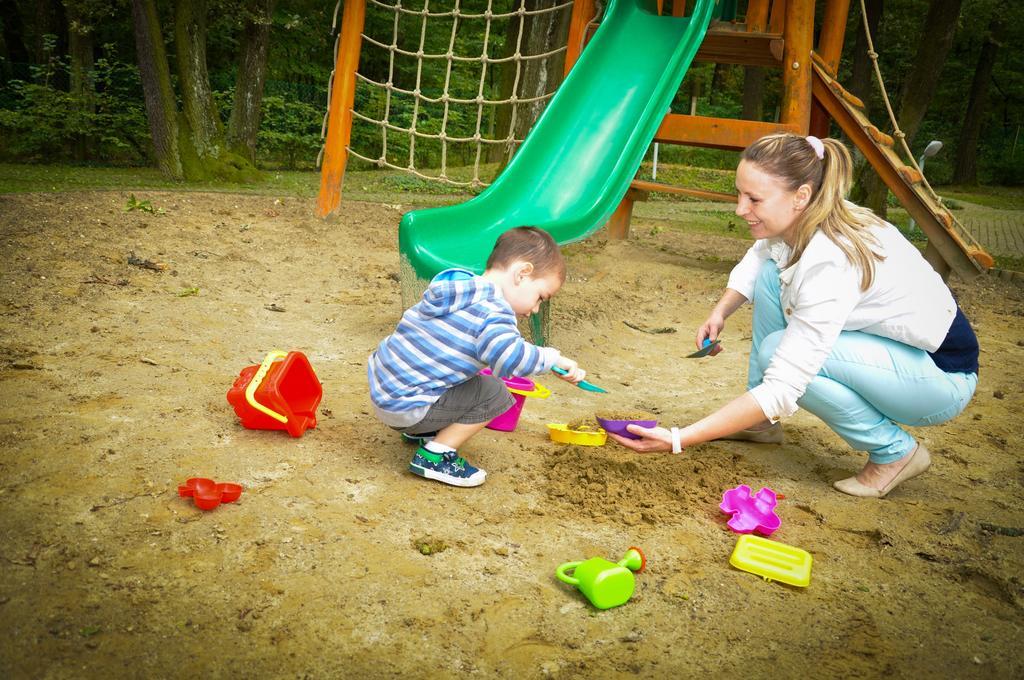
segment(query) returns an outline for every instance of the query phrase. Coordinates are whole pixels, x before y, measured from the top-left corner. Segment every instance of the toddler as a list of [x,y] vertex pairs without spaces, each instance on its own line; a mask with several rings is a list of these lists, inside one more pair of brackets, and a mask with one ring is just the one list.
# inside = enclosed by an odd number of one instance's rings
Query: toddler
[[[567,371],[562,378],[575,384],[584,379],[585,372],[554,348],[536,346],[524,340],[517,328],[516,317],[538,312],[541,302],[555,296],[565,279],[565,263],[556,243],[546,231],[533,227],[517,227],[500,235],[480,277],[461,269],[446,270],[435,277],[419,302],[405,312],[395,331],[383,340],[367,361],[371,400],[378,419],[420,445],[408,467],[414,474],[456,486],[471,487],[485,483],[486,472],[469,464],[457,450],[495,417],[509,409],[515,402],[499,376],[524,376],[546,372],[555,366]],[[478,374],[484,367],[491,367],[493,375]]]

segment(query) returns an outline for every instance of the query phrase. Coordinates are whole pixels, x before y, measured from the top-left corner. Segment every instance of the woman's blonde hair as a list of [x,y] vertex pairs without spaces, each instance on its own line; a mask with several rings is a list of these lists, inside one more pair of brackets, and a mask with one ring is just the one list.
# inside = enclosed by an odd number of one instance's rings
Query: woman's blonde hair
[[762,171],[777,178],[792,192],[806,183],[811,189],[811,199],[797,219],[792,254],[788,266],[796,264],[816,230],[820,230],[842,250],[852,264],[862,272],[861,289],[866,290],[873,282],[875,260],[881,261],[885,257],[870,247],[878,245],[877,239],[867,230],[872,226],[880,224],[881,220],[871,211],[846,201],[852,178],[852,159],[845,145],[831,138],[820,140],[789,133],[778,133],[763,137],[746,148],[741,155],[741,161],[748,161]]

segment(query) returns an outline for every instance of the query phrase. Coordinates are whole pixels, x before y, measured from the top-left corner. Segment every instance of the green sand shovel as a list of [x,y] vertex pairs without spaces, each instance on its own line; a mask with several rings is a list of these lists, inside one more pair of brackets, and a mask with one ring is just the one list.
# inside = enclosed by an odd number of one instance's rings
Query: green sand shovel
[[[557,568],[556,575],[559,580],[577,587],[597,609],[607,609],[627,603],[633,593],[635,585],[635,579],[633,573],[642,571],[646,564],[646,559],[639,548],[631,547],[617,564],[598,557],[582,561],[564,563]],[[572,576],[566,573],[572,571]]]
[[[576,384],[576,386],[583,390],[598,393],[606,393],[608,391],[584,380]],[[568,372],[564,369],[557,367],[552,367],[552,371],[559,375],[565,376]]]

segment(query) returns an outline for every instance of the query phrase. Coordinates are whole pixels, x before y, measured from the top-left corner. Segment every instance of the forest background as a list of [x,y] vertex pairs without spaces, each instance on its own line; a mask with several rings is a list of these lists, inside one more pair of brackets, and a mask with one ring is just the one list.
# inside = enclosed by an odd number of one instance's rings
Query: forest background
[[[168,178],[248,181],[266,169],[312,169],[316,163],[334,49],[333,2],[310,0],[0,0],[0,162],[159,167]],[[1024,142],[1019,134],[1024,117],[1024,51],[1020,50],[1024,13],[1019,4],[979,0],[864,0],[883,77],[915,154],[931,140],[942,140],[946,150],[928,163],[927,174],[933,183],[1016,185],[1024,184]],[[672,107],[677,112],[768,120],[776,116],[781,87],[776,74],[742,66],[694,64]],[[540,53],[564,43],[571,6],[526,20],[519,38],[519,21],[496,20],[489,31],[487,51],[493,59],[509,56],[518,43],[524,53]],[[483,80],[486,98],[497,100],[551,93],[560,82],[564,55],[524,63],[518,79],[514,60],[492,66]],[[839,80],[866,102],[872,119],[882,128],[886,114],[871,74],[860,3],[852,1]],[[412,89],[417,77],[417,60],[399,55],[391,64],[389,51],[364,40],[359,71],[372,80],[393,82]],[[420,18],[404,14],[396,27],[393,13],[369,2],[365,34],[384,44],[395,34],[400,48],[416,51],[420,38]],[[486,107],[486,136],[522,138],[544,106],[524,104],[513,118],[510,104]],[[361,82],[355,108],[378,120],[387,104],[393,125],[409,126],[414,103]],[[661,145],[661,162],[716,168],[733,168],[735,154]],[[481,83],[480,64],[456,62],[448,84],[452,96],[474,96]],[[462,21],[453,50],[458,54],[479,55],[483,48],[484,22]],[[351,146],[371,158],[380,153],[381,127],[357,120]],[[449,136],[472,136],[477,112],[452,108],[445,127]],[[432,20],[423,45],[428,53],[447,51],[451,24]],[[429,63],[419,74],[422,91],[437,96],[446,76],[444,67]],[[414,161],[419,169],[438,166],[440,143],[417,142]],[[417,129],[437,133],[443,117],[440,108],[420,103]],[[403,167],[408,161],[408,137],[390,134],[387,159]],[[474,148],[449,145],[447,164],[472,163]],[[493,145],[488,158],[492,177],[512,149]],[[859,197],[884,210],[884,199],[870,199],[870,173],[865,173]],[[463,12],[484,12],[488,0],[461,0]],[[509,11],[519,0],[493,0],[494,12]],[[556,0],[526,0],[527,10],[557,5]],[[454,0],[433,1],[431,11],[448,9]],[[424,0],[402,5],[417,10]]]

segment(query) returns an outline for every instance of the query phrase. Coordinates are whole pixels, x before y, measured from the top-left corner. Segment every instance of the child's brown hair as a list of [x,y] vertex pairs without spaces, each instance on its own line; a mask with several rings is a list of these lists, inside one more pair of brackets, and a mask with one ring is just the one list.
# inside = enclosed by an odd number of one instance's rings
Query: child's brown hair
[[511,229],[503,233],[497,240],[491,254],[486,263],[486,269],[506,269],[518,261],[528,262],[533,265],[532,277],[542,277],[555,273],[563,282],[566,274],[565,262],[557,244],[547,232],[539,228],[531,226],[524,226]]

